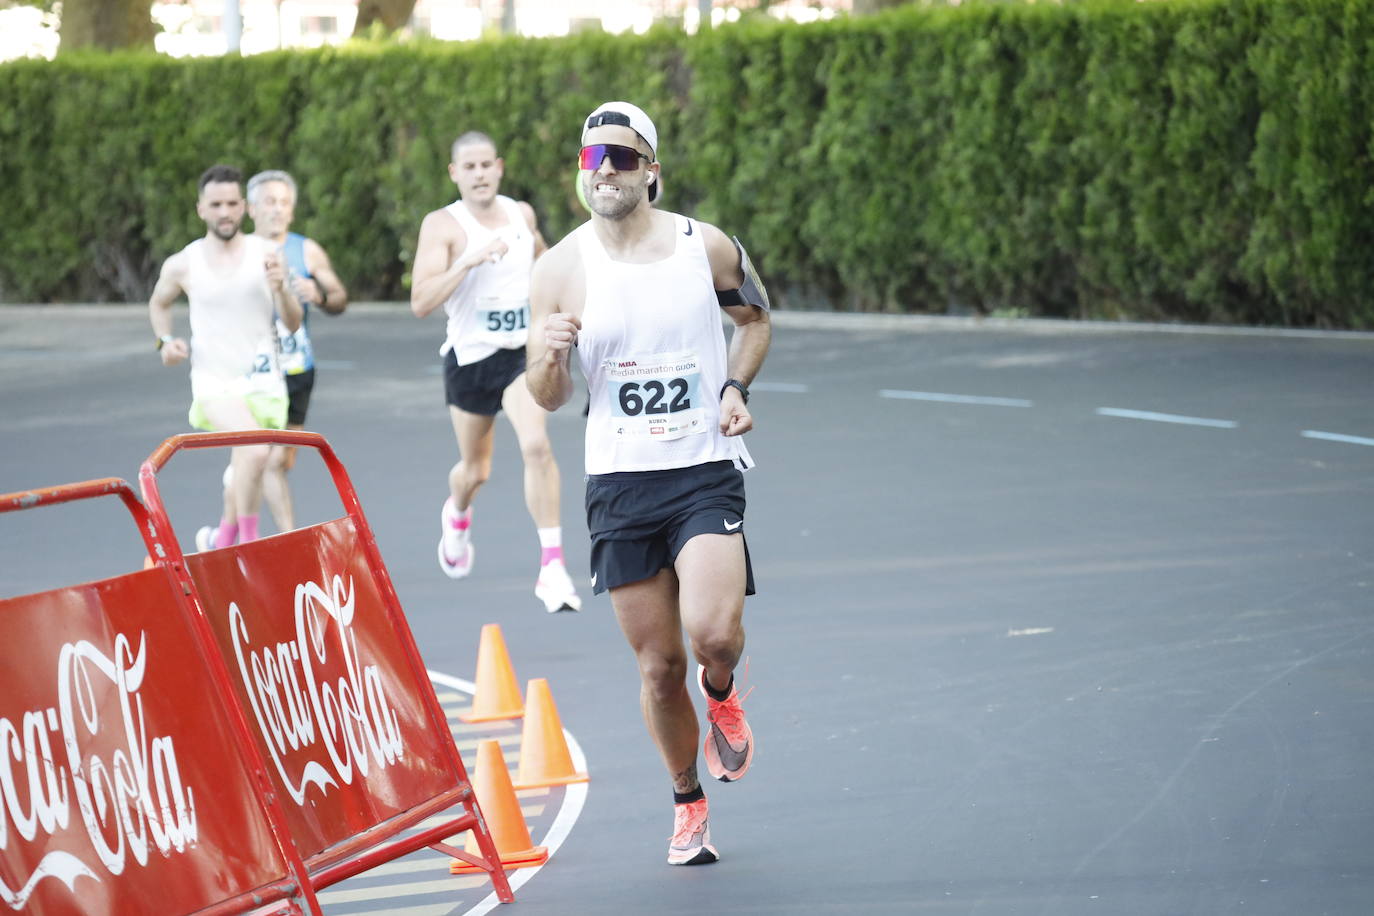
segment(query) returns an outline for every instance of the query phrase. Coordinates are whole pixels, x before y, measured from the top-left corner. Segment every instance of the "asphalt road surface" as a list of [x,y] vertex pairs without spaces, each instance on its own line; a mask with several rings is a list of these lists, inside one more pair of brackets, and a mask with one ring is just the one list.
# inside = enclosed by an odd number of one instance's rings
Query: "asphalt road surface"
[[[476,570],[468,581],[448,581],[435,564],[438,512],[456,453],[438,374],[441,321],[416,321],[404,307],[368,306],[312,324],[321,366],[308,426],[326,436],[352,475],[428,667],[471,680],[481,624],[500,623],[519,678],[546,677],[592,776],[580,814],[549,863],[519,888],[513,914],[633,914],[1365,914],[1374,898],[1374,339],[1367,335],[1208,334],[1038,323],[843,321],[780,314],[769,360],[754,390],[747,528],[760,593],[747,604],[749,713],[759,750],[746,781],[707,787],[721,863],[674,870],[663,863],[671,822],[670,785],[639,716],[637,672],[604,597],[590,597],[581,475],[582,394],[549,422],[562,473],[566,553],[587,599],[582,614],[547,615],[532,594],[539,547],[523,504],[519,455],[507,424],[498,425],[495,472],[475,503]],[[142,308],[0,309],[0,492],[116,475],[134,481],[140,463],[166,436],[186,431],[186,371],[159,365]],[[118,505],[110,500],[0,516],[0,596],[26,593],[137,569],[143,553]],[[412,874],[352,879],[327,898],[327,913],[460,914],[479,906],[481,894],[448,895]],[[163,474],[163,492],[183,540],[217,518],[220,454],[179,455]],[[305,456],[291,477],[303,525],[339,514],[319,460]]]

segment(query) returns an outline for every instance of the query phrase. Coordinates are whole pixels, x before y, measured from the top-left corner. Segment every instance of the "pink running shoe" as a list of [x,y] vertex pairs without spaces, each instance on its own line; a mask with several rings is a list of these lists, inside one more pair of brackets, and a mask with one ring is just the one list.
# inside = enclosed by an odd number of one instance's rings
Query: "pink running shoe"
[[698,666],[698,687],[708,703],[707,718],[709,725],[703,748],[707,769],[712,777],[724,782],[738,781],[749,770],[754,753],[754,743],[751,730],[744,716],[741,697],[733,684],[727,700],[719,701],[712,698],[706,688],[704,666]]
[[711,844],[708,820],[708,804],[706,798],[693,802],[675,805],[674,833],[671,837],[667,861],[671,865],[690,865],[709,864],[718,861],[720,855]]

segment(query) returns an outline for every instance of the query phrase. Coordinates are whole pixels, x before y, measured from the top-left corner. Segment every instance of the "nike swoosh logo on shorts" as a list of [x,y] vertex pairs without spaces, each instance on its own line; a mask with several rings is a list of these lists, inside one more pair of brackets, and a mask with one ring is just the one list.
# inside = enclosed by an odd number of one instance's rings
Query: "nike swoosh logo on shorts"
[[689,219],[687,222],[687,227],[683,234],[686,236],[691,236],[693,233],[693,228],[692,224]]
[[723,523],[726,531],[731,532],[735,531],[743,524],[742,520],[733,523],[723,519]]
[[593,573],[590,579],[590,583],[593,588],[595,588],[598,576],[598,573]]
[[715,743],[718,756],[722,766],[729,772],[733,772],[739,769],[746,761],[748,754],[748,745],[739,751],[733,748],[720,730],[712,723],[711,732],[712,738]]

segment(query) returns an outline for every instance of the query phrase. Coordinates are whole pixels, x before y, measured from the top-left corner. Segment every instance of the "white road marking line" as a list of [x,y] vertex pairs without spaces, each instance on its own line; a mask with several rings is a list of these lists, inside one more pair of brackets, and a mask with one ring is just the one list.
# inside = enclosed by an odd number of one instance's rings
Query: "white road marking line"
[[[518,750],[521,742],[522,735],[518,733],[489,738],[476,737],[472,738],[466,738],[455,732],[455,744],[460,751],[476,751],[483,740],[495,740],[503,747],[503,753],[513,748]],[[518,753],[515,758],[518,764]],[[508,758],[512,755],[507,754]]]
[[[494,737],[504,741],[519,738],[523,730],[518,726],[512,729],[506,726],[503,732],[504,723],[495,722],[475,723],[464,723],[450,719],[450,732],[456,737],[463,737],[476,734],[485,737]],[[464,710],[465,714],[469,710]]]
[[[482,887],[490,881],[485,875],[455,876],[427,882],[404,883],[344,890],[326,890],[319,894],[320,902],[339,904],[413,895],[450,892],[457,887]],[[539,845],[547,847],[550,859],[567,838],[587,802],[587,782],[565,787],[562,804]],[[466,916],[481,916],[501,905],[493,890],[468,911],[455,911],[453,901],[436,904],[397,905],[382,911],[367,910],[369,916],[447,916],[451,913],[462,912]],[[447,857],[408,861],[393,861],[368,870],[367,875],[386,876],[445,868]],[[436,672],[426,672],[432,682],[464,693],[436,691],[436,695],[443,700],[469,700],[478,687],[469,681]],[[525,817],[537,816],[545,811],[543,803],[527,801],[531,798],[548,797],[548,787],[517,791]],[[587,756],[570,731],[563,729],[569,755],[576,769],[587,773]],[[516,869],[506,874],[513,892],[544,868],[540,867]],[[411,829],[422,829],[446,818],[441,815],[428,818]],[[465,832],[448,840],[454,844],[465,836]]]
[[[365,916],[446,916],[454,910],[455,904],[451,901],[443,904],[428,904],[411,906],[391,907],[384,909],[370,909],[365,911]],[[455,875],[455,881],[459,880]]]
[[751,391],[776,392],[783,393],[808,393],[811,387],[807,384],[780,382],[754,381],[750,386]]
[[1374,438],[1369,438],[1312,430],[1305,430],[1301,432],[1301,437],[1330,441],[1369,446],[1374,446]]
[[1009,629],[1007,633],[1007,637],[1012,637],[1047,634],[1055,632],[1053,627],[1034,627],[1022,629]]
[[[585,805],[589,784],[584,782],[566,786],[563,802],[553,822],[542,840],[534,841],[548,849],[550,862],[567,837]],[[564,734],[575,772],[588,772],[586,758],[574,736],[565,727]],[[513,893],[545,867],[541,865],[536,867],[517,869],[507,875]],[[432,681],[469,692],[476,692],[474,684],[429,670],[428,675]],[[469,910],[465,911],[464,916],[483,916],[501,905],[494,891]]]
[[407,873],[422,872],[430,872],[434,874],[448,874],[449,863],[453,860],[448,856],[434,853],[430,850],[426,850],[431,855],[421,858],[409,858],[394,860],[364,872],[365,876],[386,876]]
[[[461,810],[454,808],[444,814],[433,816],[422,821],[410,829],[414,831],[427,829],[438,826],[447,821],[453,820],[461,814]],[[546,805],[542,803],[525,803],[520,805],[521,812],[528,819],[540,815],[544,812]],[[470,831],[462,830],[450,837],[444,839],[443,842],[449,842],[455,838],[464,836]],[[515,774],[511,774],[513,779]]]
[[1238,426],[1236,421],[1193,417],[1146,411],[1102,407],[1096,409],[1097,415],[1197,426],[1232,429]]
[[[372,900],[441,893],[450,893],[464,886],[456,883],[469,876],[446,876],[437,880],[406,883],[397,883],[346,890],[326,890],[317,894],[321,904],[338,904],[362,902]],[[468,888],[487,882],[486,875],[472,877],[478,879],[465,884]],[[447,905],[451,910],[456,904],[451,900]]]
[[917,400],[935,402],[993,406],[1020,407],[1033,407],[1033,402],[1029,400],[1012,398],[975,396],[954,394],[884,389],[879,391],[879,396],[884,398]]

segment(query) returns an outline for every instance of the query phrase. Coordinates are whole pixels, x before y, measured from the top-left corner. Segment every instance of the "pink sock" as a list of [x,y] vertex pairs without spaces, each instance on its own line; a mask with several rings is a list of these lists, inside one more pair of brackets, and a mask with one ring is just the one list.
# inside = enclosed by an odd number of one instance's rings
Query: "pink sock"
[[448,503],[448,507],[450,511],[449,522],[450,526],[456,530],[464,531],[468,529],[470,525],[472,513],[471,505],[460,513],[455,508],[451,498]]
[[215,549],[230,546],[236,542],[239,530],[239,526],[238,522],[230,522],[222,518],[217,528],[214,545]]
[[563,552],[561,546],[545,547],[541,549],[541,567],[549,563],[554,560],[563,561]]
[[258,532],[259,516],[256,514],[239,516],[239,543],[246,543],[258,539]]

